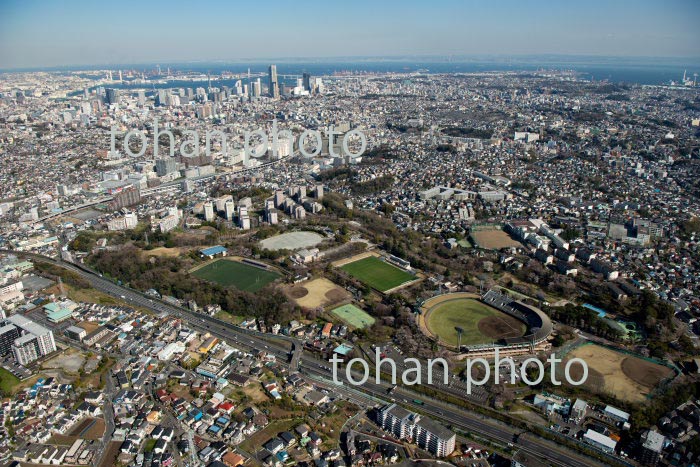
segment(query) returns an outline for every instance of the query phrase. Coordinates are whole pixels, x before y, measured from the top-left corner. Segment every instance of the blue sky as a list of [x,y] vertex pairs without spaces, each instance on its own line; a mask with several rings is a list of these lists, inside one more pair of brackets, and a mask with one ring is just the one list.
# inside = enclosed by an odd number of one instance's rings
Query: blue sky
[[544,54],[667,57],[700,57],[700,0],[591,0],[581,1],[507,0],[355,1],[349,2],[305,0],[289,1],[264,0],[260,1],[122,1],[107,3],[81,0],[35,1],[0,0],[0,68],[165,62],[169,61],[257,59],[274,58],[421,55],[502,55],[511,56]]

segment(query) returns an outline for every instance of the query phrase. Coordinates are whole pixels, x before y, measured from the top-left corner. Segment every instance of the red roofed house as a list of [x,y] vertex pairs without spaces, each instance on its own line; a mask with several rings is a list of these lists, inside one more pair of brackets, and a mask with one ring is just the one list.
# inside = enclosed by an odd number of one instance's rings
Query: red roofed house
[[228,401],[225,401],[218,405],[217,409],[221,412],[225,413],[226,414],[231,414],[235,407],[234,404]]
[[328,338],[330,337],[330,333],[332,328],[332,323],[326,323],[323,328],[322,331],[322,336]]

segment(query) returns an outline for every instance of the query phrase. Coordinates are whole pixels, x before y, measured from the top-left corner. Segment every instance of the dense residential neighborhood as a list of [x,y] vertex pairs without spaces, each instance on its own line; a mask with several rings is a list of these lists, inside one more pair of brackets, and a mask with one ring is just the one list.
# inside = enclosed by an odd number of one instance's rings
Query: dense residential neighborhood
[[688,466],[700,463],[700,88],[690,74],[651,83],[597,78],[564,66],[462,68],[449,61],[424,66],[362,63],[330,70],[317,64],[98,66],[42,71],[0,71],[0,465],[37,465],[169,467],[433,465],[480,466]]

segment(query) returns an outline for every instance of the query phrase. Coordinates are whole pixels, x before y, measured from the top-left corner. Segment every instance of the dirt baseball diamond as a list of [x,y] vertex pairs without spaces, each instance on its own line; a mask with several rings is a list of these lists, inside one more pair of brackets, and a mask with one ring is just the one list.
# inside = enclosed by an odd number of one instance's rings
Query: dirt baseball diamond
[[289,295],[294,299],[299,299],[304,297],[308,295],[309,291],[304,287],[302,286],[295,286],[289,289]]
[[477,324],[479,332],[490,338],[495,340],[508,338],[521,337],[524,333],[522,323],[517,319],[504,314],[501,316],[489,316],[480,320]]
[[[579,358],[585,361],[589,370],[588,380],[582,385],[588,389],[613,395],[618,398],[630,402],[643,402],[654,387],[673,373],[672,369],[656,363],[594,344],[586,344],[571,350],[564,359],[564,364],[572,358]],[[574,381],[579,380],[582,376],[583,371],[581,365],[575,364],[571,366],[570,376]],[[563,369],[558,377],[563,380],[564,374]]]
[[310,281],[294,285],[286,288],[285,290],[289,297],[293,300],[300,306],[307,308],[314,308],[342,302],[351,298],[350,293],[346,291],[331,281],[324,278],[318,278]]

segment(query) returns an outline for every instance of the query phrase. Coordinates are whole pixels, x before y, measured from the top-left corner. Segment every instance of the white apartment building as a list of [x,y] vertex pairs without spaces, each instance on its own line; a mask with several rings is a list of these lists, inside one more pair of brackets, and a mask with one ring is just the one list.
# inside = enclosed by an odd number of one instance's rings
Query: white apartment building
[[422,417],[395,404],[391,404],[383,407],[378,414],[378,420],[384,430],[388,431],[398,438],[413,440],[419,447],[428,451],[438,457],[446,457],[454,451],[455,447],[456,435],[446,428],[430,419]]
[[21,365],[27,365],[41,357],[57,350],[52,331],[36,323],[21,315],[13,315],[7,318],[6,323],[17,328],[20,334],[14,341],[12,347],[13,354],[17,362]]

